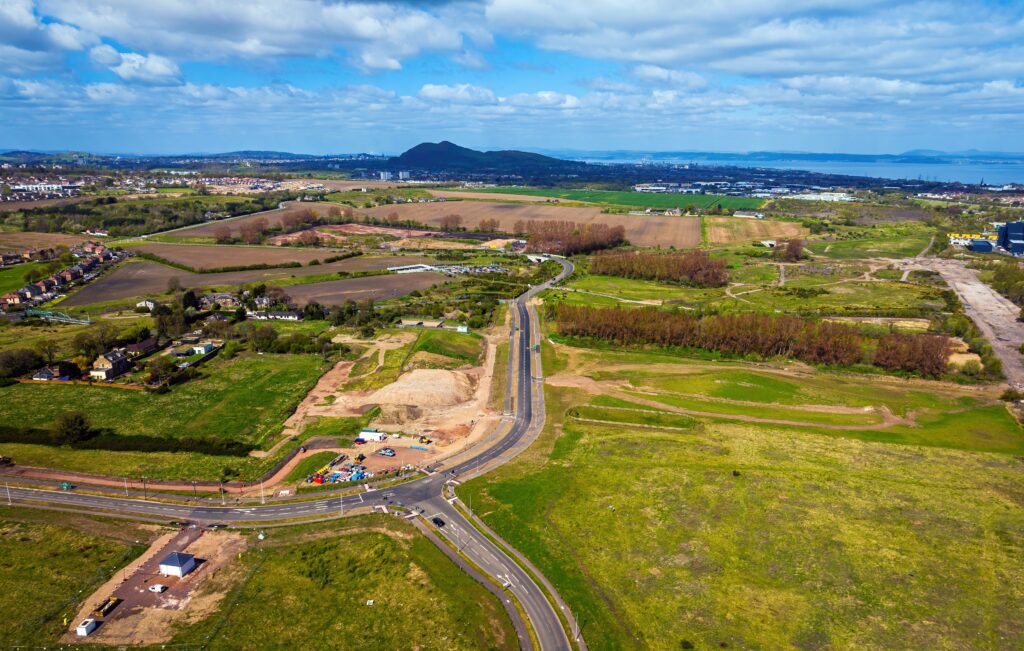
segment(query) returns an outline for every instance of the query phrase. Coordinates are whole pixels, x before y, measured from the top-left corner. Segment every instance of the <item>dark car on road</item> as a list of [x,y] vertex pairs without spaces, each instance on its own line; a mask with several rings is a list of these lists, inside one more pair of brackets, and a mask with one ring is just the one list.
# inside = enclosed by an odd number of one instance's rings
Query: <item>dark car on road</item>
[[445,524],[444,520],[439,517],[436,516],[431,518],[431,522],[437,527],[441,527],[445,526]]

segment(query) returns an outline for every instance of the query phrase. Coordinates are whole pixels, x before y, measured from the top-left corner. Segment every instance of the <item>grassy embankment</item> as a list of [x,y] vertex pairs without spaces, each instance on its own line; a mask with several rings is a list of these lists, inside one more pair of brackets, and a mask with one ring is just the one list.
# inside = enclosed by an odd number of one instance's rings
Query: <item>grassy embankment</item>
[[82,599],[89,595],[119,569],[144,551],[146,541],[152,534],[136,524],[49,511],[36,511],[22,508],[0,507],[0,617],[6,624],[0,627],[0,646],[40,646],[54,644],[64,630],[63,619],[74,617]]
[[[1015,614],[1024,606],[1024,595],[1016,589],[1024,575],[1016,560],[1024,543],[1021,455],[1024,441],[1019,425],[991,394],[931,383],[886,381],[849,374],[815,372],[804,367],[692,362],[665,354],[597,352],[544,345],[545,374],[588,375],[599,383],[585,390],[547,386],[548,418],[541,440],[517,460],[458,489],[496,530],[534,561],[578,612],[590,648],[828,647],[889,648],[1008,648],[1024,643],[1024,628]],[[867,431],[848,424],[825,430],[811,413],[884,407],[917,423]],[[724,411],[722,418],[702,418],[633,402],[628,398],[669,402],[681,398]],[[742,416],[800,416],[806,426],[778,426],[741,421]]]
[[327,525],[309,525],[274,530],[260,546],[243,554],[237,564],[213,578],[207,590],[230,590],[219,611],[206,620],[183,629],[174,639],[173,644],[203,644],[210,648],[265,648],[268,639],[281,648],[317,647],[341,639],[366,648],[481,649],[514,649],[519,647],[513,627],[501,604],[408,524],[380,516],[367,516]]

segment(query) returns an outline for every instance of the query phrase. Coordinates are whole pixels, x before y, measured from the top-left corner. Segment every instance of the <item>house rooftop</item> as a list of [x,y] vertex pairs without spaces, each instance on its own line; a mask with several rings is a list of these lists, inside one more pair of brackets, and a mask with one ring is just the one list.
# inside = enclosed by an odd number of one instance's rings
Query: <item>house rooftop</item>
[[181,552],[171,552],[158,564],[175,567],[183,567],[191,561],[194,561],[194,556]]

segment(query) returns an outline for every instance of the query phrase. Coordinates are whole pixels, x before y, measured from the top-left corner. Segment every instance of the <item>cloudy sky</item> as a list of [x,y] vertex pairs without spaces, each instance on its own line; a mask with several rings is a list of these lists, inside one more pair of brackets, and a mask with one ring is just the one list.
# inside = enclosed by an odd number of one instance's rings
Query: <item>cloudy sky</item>
[[916,148],[1024,151],[1024,1],[774,0],[487,0],[479,1],[173,0],[0,0],[0,147],[158,153],[266,149],[315,153],[398,152],[421,141],[446,139],[477,148],[524,148],[745,151],[771,149],[813,151],[898,152]]

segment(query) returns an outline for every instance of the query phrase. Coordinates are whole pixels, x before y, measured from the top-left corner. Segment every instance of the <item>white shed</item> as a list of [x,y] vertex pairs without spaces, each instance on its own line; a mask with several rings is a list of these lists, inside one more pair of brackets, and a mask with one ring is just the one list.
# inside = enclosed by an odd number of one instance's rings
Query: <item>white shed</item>
[[366,441],[383,441],[387,439],[387,433],[377,431],[377,430],[365,429],[360,432],[359,437]]
[[96,629],[97,625],[96,619],[89,618],[82,621],[76,628],[76,634],[79,636],[87,636]]
[[180,552],[172,552],[159,563],[159,571],[161,575],[170,576],[183,577],[194,569],[196,565],[194,556]]

